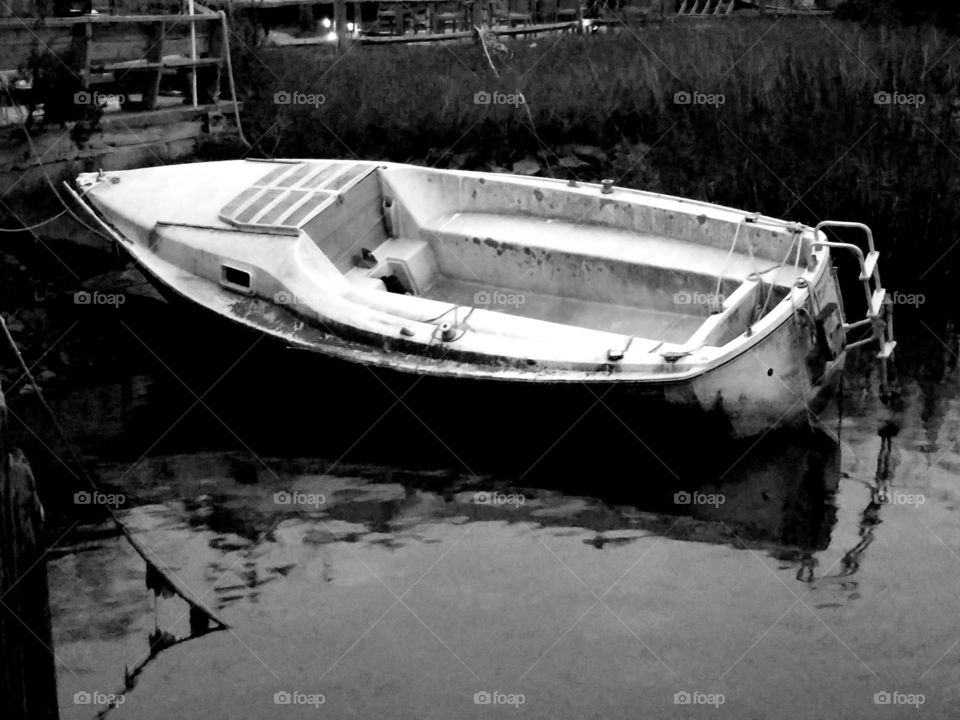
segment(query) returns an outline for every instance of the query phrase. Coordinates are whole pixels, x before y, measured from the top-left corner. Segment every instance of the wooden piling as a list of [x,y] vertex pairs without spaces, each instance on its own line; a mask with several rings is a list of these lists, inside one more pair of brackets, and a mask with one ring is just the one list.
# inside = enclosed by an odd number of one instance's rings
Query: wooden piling
[[341,53],[346,51],[350,44],[352,39],[347,27],[347,4],[346,0],[335,0],[334,5],[334,26],[337,36],[337,50]]
[[20,449],[9,449],[5,400],[0,388],[0,715],[9,720],[58,720],[56,679],[46,567],[42,513],[33,476],[26,459]]
[[313,12],[313,5],[307,4],[301,4],[299,7],[298,25],[300,30],[312,32],[316,31],[316,23]]

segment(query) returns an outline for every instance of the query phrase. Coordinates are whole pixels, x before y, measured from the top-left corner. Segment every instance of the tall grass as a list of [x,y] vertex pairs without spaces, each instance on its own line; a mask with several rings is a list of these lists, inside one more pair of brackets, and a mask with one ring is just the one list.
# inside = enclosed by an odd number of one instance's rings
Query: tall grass
[[[539,156],[547,172],[561,173],[559,157],[569,156],[571,143],[600,146],[608,157],[575,172],[585,179],[614,176],[620,184],[704,199],[808,222],[826,218],[858,219],[873,225],[886,256],[885,266],[901,287],[947,278],[960,260],[960,248],[927,271],[952,245],[960,214],[957,191],[960,161],[960,99],[956,99],[960,60],[956,39],[932,28],[869,29],[833,21],[760,19],[625,30],[609,35],[548,37],[509,43],[510,55],[492,57],[500,75],[497,79],[479,46],[355,48],[338,59],[319,49],[258,50],[244,58],[240,86],[247,89],[245,109],[248,135],[262,152],[295,157],[355,157],[470,167],[505,166],[526,156]],[[475,92],[523,93],[525,106],[474,104]],[[323,95],[321,105],[275,104],[275,92]],[[923,104],[876,104],[877,92],[923,95]],[[674,97],[681,92],[723,96],[723,104],[677,104]]]

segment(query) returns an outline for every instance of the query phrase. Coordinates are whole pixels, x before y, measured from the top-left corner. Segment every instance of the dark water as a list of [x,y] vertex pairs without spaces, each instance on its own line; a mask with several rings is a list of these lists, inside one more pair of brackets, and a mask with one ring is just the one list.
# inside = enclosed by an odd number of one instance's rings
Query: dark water
[[[109,492],[124,494],[119,513],[163,563],[233,627],[167,648],[150,660],[112,716],[138,718],[392,717],[456,718],[515,712],[526,717],[955,717],[960,693],[960,461],[955,446],[960,426],[956,339],[947,325],[915,320],[899,361],[901,398],[890,406],[879,402],[872,366],[849,369],[842,402],[813,421],[820,431],[723,449],[677,427],[671,445],[649,447],[597,407],[561,440],[527,448],[524,407],[506,408],[497,424],[464,438],[468,408],[452,403],[449,421],[426,428],[389,392],[357,392],[359,407],[347,408],[338,378],[312,377],[298,358],[213,337],[206,328],[174,326],[160,310],[111,318],[114,341],[127,349],[91,388],[52,391],[58,410]],[[182,639],[190,635],[186,604],[147,592],[142,559],[93,512],[71,506],[69,475],[39,443],[50,432],[26,395],[13,404],[36,435],[23,433],[35,465],[62,484],[46,502],[51,515],[64,519],[50,572],[62,718],[89,718],[103,708],[75,702],[75,692],[110,694],[123,687],[123,673],[149,657],[148,636],[157,626]],[[358,444],[354,426],[375,426]],[[492,693],[492,705],[476,703],[475,693]],[[876,693],[891,693],[892,705],[876,704]]]

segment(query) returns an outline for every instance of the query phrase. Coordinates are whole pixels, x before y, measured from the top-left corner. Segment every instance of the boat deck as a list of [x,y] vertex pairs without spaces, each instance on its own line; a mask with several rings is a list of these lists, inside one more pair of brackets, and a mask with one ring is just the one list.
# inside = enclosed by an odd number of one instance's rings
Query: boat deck
[[432,299],[460,305],[579,327],[591,328],[658,341],[683,343],[700,327],[706,318],[702,313],[697,315],[661,311],[572,298],[566,298],[522,289],[500,288],[493,290],[488,285],[441,275],[425,294]]

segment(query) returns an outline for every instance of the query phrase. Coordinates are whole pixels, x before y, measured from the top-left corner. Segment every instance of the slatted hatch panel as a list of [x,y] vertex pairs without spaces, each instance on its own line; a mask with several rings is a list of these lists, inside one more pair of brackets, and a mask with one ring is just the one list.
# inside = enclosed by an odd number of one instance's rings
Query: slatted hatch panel
[[230,200],[220,211],[220,218],[233,226],[257,231],[296,235],[301,227],[336,201],[337,196],[344,193],[375,170],[375,165],[330,161],[307,161],[294,163],[281,163],[269,170],[263,177]]

